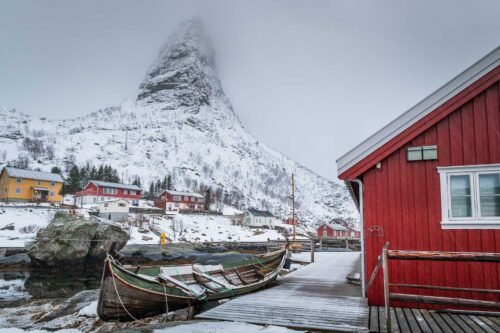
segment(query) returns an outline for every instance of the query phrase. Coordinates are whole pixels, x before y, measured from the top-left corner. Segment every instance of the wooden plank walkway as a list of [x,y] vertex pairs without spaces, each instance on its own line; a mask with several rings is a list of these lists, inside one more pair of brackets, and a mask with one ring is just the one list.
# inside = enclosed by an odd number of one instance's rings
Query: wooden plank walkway
[[280,280],[278,285],[252,294],[241,296],[196,316],[198,318],[237,321],[258,324],[265,324],[304,329],[327,331],[368,332],[368,323],[369,309],[364,298],[360,297],[361,292],[359,287],[347,283],[345,278],[350,272],[359,271],[359,252],[318,252],[315,256],[315,263],[306,266],[286,276]]
[[[408,332],[415,333],[476,333],[496,333],[500,332],[500,316],[485,316],[466,314],[448,313],[429,310],[411,308],[391,308],[392,324],[393,328],[392,332],[397,333],[399,332],[404,333]],[[385,313],[384,307],[370,306],[369,324],[370,332],[386,332]]]

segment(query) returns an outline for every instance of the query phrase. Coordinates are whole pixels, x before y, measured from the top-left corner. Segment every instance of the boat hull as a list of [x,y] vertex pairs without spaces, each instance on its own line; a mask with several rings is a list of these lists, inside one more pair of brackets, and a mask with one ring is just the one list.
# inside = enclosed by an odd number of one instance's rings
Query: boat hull
[[[267,258],[263,257],[261,266],[275,269],[264,278],[254,283],[241,280],[241,285],[199,297],[193,296],[174,288],[169,287],[152,279],[146,279],[119,266],[111,260],[106,260],[103,275],[97,311],[100,318],[106,321],[131,321],[168,312],[195,305],[206,301],[210,301],[237,296],[260,289],[275,281],[277,276],[283,265],[286,251]],[[249,268],[244,266],[228,269],[240,276],[235,270],[242,271]]]

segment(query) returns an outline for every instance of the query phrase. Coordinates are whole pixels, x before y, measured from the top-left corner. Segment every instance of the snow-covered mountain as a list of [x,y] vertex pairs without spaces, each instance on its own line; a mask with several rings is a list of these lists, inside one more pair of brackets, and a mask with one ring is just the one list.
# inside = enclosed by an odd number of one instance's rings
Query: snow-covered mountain
[[[29,161],[29,167],[49,170],[53,166],[64,167],[73,163],[111,164],[120,171],[125,182],[140,176],[145,191],[150,181],[162,178],[167,174],[172,176],[174,187],[179,190],[196,190],[210,186],[215,192],[224,193],[227,199],[239,207],[253,207],[271,210],[282,218],[290,214],[291,173],[296,174],[298,218],[312,226],[336,218],[356,218],[357,214],[344,185],[337,181],[330,181],[258,141],[246,131],[225,94],[216,73],[214,49],[199,20],[194,19],[183,23],[161,48],[158,58],[149,69],[136,94],[118,106],[106,108],[79,118],[61,120],[33,117],[14,110],[0,109],[0,163],[22,159]],[[39,156],[25,151],[21,142],[27,137],[42,141],[44,150]]]

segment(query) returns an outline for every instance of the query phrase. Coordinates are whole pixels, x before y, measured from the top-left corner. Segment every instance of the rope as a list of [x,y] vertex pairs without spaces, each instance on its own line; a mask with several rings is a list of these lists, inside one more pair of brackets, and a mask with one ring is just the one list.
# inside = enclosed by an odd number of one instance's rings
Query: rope
[[165,283],[161,283],[163,284],[165,299],[166,309],[164,322],[168,321],[167,320],[168,315],[169,311],[168,305],[168,301],[166,289]]
[[146,324],[146,323],[140,320],[135,317],[128,311],[123,302],[119,294],[116,284],[115,277],[113,272],[111,272],[114,288],[118,299],[121,305],[124,310],[134,321],[144,323],[142,324]]

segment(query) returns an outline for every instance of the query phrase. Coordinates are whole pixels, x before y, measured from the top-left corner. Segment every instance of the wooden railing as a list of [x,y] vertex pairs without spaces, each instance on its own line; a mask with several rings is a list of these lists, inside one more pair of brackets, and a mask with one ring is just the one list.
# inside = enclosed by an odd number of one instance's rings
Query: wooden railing
[[417,260],[440,261],[465,262],[493,262],[500,263],[500,253],[455,252],[427,251],[418,251],[388,250],[389,242],[382,248],[382,253],[367,286],[367,291],[372,284],[378,270],[382,266],[383,274],[384,298],[387,333],[391,332],[392,328],[390,310],[390,302],[392,301],[459,306],[476,307],[500,310],[500,302],[452,297],[430,296],[417,294],[397,293],[390,292],[390,287],[398,287],[435,290],[468,292],[500,294],[500,290],[494,289],[488,289],[468,288],[441,286],[397,283],[390,283],[389,270],[389,260]]

